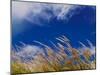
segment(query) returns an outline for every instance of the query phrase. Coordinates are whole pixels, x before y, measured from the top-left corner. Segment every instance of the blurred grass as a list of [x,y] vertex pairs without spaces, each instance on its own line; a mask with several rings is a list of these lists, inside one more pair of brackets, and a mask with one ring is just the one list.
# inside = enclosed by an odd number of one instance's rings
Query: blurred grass
[[[72,47],[69,39],[64,36],[60,36],[62,37],[56,38],[58,40],[57,44],[54,44],[52,41],[53,47],[53,48],[44,44],[41,43],[37,41],[34,42],[40,44],[42,46],[46,53],[39,53],[39,52],[35,55],[34,59],[29,60],[31,61],[26,62],[22,61],[22,59],[18,56],[15,54],[17,53],[12,51],[11,58],[13,57],[15,59],[12,59],[11,63],[11,67],[12,73],[13,75],[23,73],[27,73],[42,72],[48,72],[63,71],[79,70],[95,69],[96,67],[95,51],[95,45],[94,47],[90,41],[88,41],[88,45],[89,43],[90,47],[85,46],[84,44],[80,42],[80,44],[83,46],[77,49]],[[57,50],[56,52],[54,51]]]

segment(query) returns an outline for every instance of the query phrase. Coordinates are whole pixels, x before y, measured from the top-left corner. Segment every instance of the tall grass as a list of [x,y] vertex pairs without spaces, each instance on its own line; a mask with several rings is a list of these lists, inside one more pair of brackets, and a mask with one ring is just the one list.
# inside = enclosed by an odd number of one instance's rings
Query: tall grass
[[[77,48],[72,47],[72,46],[69,39],[64,36],[62,36],[58,38],[55,39],[59,41],[55,44],[52,42],[51,42],[53,46],[51,47],[40,42],[36,41],[33,42],[37,43],[40,47],[41,48],[38,48],[42,50],[35,52],[36,53],[32,55],[32,52],[31,51],[27,53],[27,52],[30,48],[27,48],[26,53],[24,50],[26,49],[22,50],[28,45],[24,44],[23,46],[19,47],[16,48],[18,52],[14,52],[14,50],[12,50],[11,57],[12,60],[11,63],[12,74],[26,73],[43,72],[48,72],[63,71],[78,70],[95,69],[96,64],[94,63],[96,62],[95,57],[95,46],[93,46],[91,42],[88,39],[87,42],[89,46],[84,45],[82,42],[78,42],[81,44],[81,47]],[[35,50],[32,47],[31,50]],[[30,45],[30,47],[32,46],[34,45]]]

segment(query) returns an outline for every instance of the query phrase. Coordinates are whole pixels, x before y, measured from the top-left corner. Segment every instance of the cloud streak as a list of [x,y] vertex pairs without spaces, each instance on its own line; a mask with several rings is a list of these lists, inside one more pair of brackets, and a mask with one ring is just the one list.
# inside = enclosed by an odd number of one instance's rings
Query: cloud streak
[[77,5],[69,5],[65,4],[67,5],[63,4],[53,4],[41,3],[37,3],[23,2],[17,2],[13,1],[12,4],[12,14],[13,18],[15,18],[21,20],[25,19],[26,20],[32,23],[34,24],[32,25],[37,25],[42,26],[47,24],[47,22],[48,24],[51,19],[52,21],[52,18],[56,18],[58,20],[67,20],[72,17],[75,13],[74,11],[76,11],[74,10],[81,8]]
[[[35,58],[36,55],[40,53],[44,54],[43,53],[45,52],[43,52],[43,48],[42,48],[38,46],[33,45],[25,44],[25,46],[21,46],[20,49],[17,45],[17,48],[12,50],[12,56],[11,56],[13,60],[17,60],[21,59],[21,60],[25,62]],[[18,49],[18,52],[16,52],[16,49]],[[18,57],[19,59],[17,59]]]

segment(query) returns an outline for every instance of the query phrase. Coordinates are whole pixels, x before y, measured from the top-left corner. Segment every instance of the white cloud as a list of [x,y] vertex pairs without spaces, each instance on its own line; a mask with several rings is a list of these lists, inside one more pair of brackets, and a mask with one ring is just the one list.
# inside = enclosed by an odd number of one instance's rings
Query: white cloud
[[[12,49],[11,59],[16,61],[17,60],[21,60],[25,62],[29,61],[35,58],[37,54],[42,53],[44,55],[43,49],[38,46],[25,44],[26,45],[22,47],[21,45],[18,52],[15,51],[15,53]],[[15,48],[15,50],[16,50],[16,49]]]
[[15,18],[22,20],[24,19],[28,20],[28,21],[33,23],[33,25],[41,25],[39,26],[47,24],[51,19],[51,18],[55,17],[59,20],[68,19],[72,16],[74,12],[72,11],[74,10],[79,7],[76,5],[69,5],[65,4],[67,5],[63,4],[51,4],[41,3],[37,3],[23,2],[14,2],[13,0],[12,5],[12,16]]
[[14,2],[13,0],[12,5],[12,14],[13,18],[23,19],[27,14],[28,16],[29,10],[32,8],[32,4],[24,2]]
[[[28,44],[24,45],[26,46],[20,47],[20,51],[19,52],[15,52],[16,57],[18,57],[25,60],[26,62],[27,60],[27,58],[35,58],[35,55],[38,53],[42,53],[43,55],[43,49],[38,46],[32,45],[26,45]],[[14,57],[14,55],[11,56]]]
[[[67,20],[71,18],[76,12],[74,11],[78,8],[80,7],[76,5],[66,5],[62,7],[61,11],[57,16],[58,21],[59,19],[62,20],[67,19]],[[78,10],[78,12],[79,12],[79,11]]]

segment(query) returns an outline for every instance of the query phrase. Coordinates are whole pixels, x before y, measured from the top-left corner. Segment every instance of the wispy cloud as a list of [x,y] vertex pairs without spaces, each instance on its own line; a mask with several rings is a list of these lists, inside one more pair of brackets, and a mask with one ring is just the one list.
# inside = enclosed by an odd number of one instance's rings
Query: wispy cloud
[[53,4],[41,3],[37,3],[23,2],[14,2],[13,0],[12,5],[12,14],[13,18],[16,18],[21,20],[26,19],[28,21],[33,23],[33,25],[41,25],[39,26],[43,25],[41,26],[48,24],[46,23],[50,23],[49,22],[52,18],[56,18],[58,20],[67,20],[73,16],[75,12],[73,11],[75,10],[80,7],[77,5],[72,5],[58,4]]
[[[25,44],[25,46],[21,46],[20,48],[17,48],[14,50],[13,49],[12,52],[12,59],[14,60],[18,60],[17,58],[18,56],[21,60],[26,61],[33,59],[34,59],[37,54],[42,53],[43,54],[44,53],[42,48],[38,46]],[[17,53],[15,50],[16,50],[17,49],[19,49]],[[14,53],[13,51],[15,51]]]

